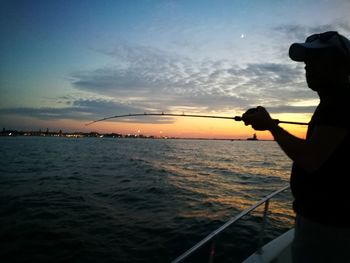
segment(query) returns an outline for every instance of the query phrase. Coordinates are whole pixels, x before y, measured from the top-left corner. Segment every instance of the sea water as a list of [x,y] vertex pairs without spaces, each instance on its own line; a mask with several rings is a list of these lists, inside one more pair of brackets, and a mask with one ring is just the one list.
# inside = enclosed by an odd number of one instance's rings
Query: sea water
[[[288,184],[291,162],[274,141],[175,140],[155,139],[31,137],[1,137],[0,142],[0,262],[169,262],[234,216],[268,194]],[[239,262],[256,249],[262,214],[261,209],[250,216],[245,217],[237,224],[228,228],[216,241],[216,262]],[[290,205],[292,199],[288,192],[272,201],[265,239],[269,240],[292,226],[294,217]],[[208,255],[208,248],[204,248],[191,258],[191,262],[199,262]]]

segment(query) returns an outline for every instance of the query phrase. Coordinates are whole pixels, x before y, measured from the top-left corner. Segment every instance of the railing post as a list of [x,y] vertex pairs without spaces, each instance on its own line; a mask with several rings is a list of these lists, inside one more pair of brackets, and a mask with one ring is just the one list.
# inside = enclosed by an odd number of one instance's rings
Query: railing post
[[217,237],[214,237],[213,241],[212,239],[212,245],[211,243],[209,254],[209,258],[208,263],[213,263],[214,261],[215,251],[216,247],[216,243]]
[[265,231],[267,220],[269,205],[269,198],[265,203],[263,216],[263,220],[259,236],[258,249],[257,253],[258,252],[260,254],[262,253],[263,239],[264,239]]

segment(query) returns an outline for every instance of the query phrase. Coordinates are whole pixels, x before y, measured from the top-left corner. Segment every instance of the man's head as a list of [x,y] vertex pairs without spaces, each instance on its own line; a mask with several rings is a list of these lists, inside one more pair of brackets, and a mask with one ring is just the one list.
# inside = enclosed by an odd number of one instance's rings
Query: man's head
[[307,81],[310,88],[317,91],[327,88],[331,85],[333,86],[349,82],[350,68],[350,41],[345,37],[334,31],[329,31],[319,34],[314,34],[308,37],[304,43],[296,43],[292,44],[289,50],[289,55],[292,60],[299,62],[305,62],[306,76]]
[[304,62],[311,59],[316,58],[332,59],[333,58],[339,60],[345,60],[350,61],[350,40],[335,31],[328,31],[323,33],[318,34],[314,34],[306,38],[306,41],[303,43],[296,43],[292,44],[289,50],[289,55],[292,60],[299,62]]

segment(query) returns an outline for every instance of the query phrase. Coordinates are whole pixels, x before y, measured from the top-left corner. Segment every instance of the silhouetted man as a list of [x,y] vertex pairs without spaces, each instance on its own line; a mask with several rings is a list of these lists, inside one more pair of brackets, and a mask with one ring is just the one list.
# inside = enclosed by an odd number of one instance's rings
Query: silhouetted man
[[349,154],[350,144],[349,123],[350,84],[349,80],[350,68],[350,41],[339,33],[332,31],[309,36],[304,43],[293,43],[289,50],[289,55],[292,60],[305,63],[306,79],[309,88],[317,92],[320,98],[320,102],[311,119],[305,139],[298,138],[287,132],[272,120],[265,108],[259,107],[247,111],[242,117],[246,125],[251,125],[256,130],[269,130],[283,151],[293,160],[291,176],[291,187],[294,198],[293,207],[296,214],[295,235],[292,247],[293,262],[297,263],[302,262],[350,262],[350,174],[349,170],[350,160]]

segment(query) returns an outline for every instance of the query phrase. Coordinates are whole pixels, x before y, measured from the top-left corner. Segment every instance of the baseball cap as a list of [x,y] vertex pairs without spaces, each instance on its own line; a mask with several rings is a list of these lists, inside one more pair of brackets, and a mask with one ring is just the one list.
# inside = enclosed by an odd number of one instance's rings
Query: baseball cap
[[350,42],[347,38],[335,31],[329,31],[322,33],[318,34],[314,34],[306,38],[305,43],[293,43],[290,47],[289,51],[289,55],[291,59],[298,62],[302,62],[311,56],[321,56],[327,54],[341,60],[350,61]]

